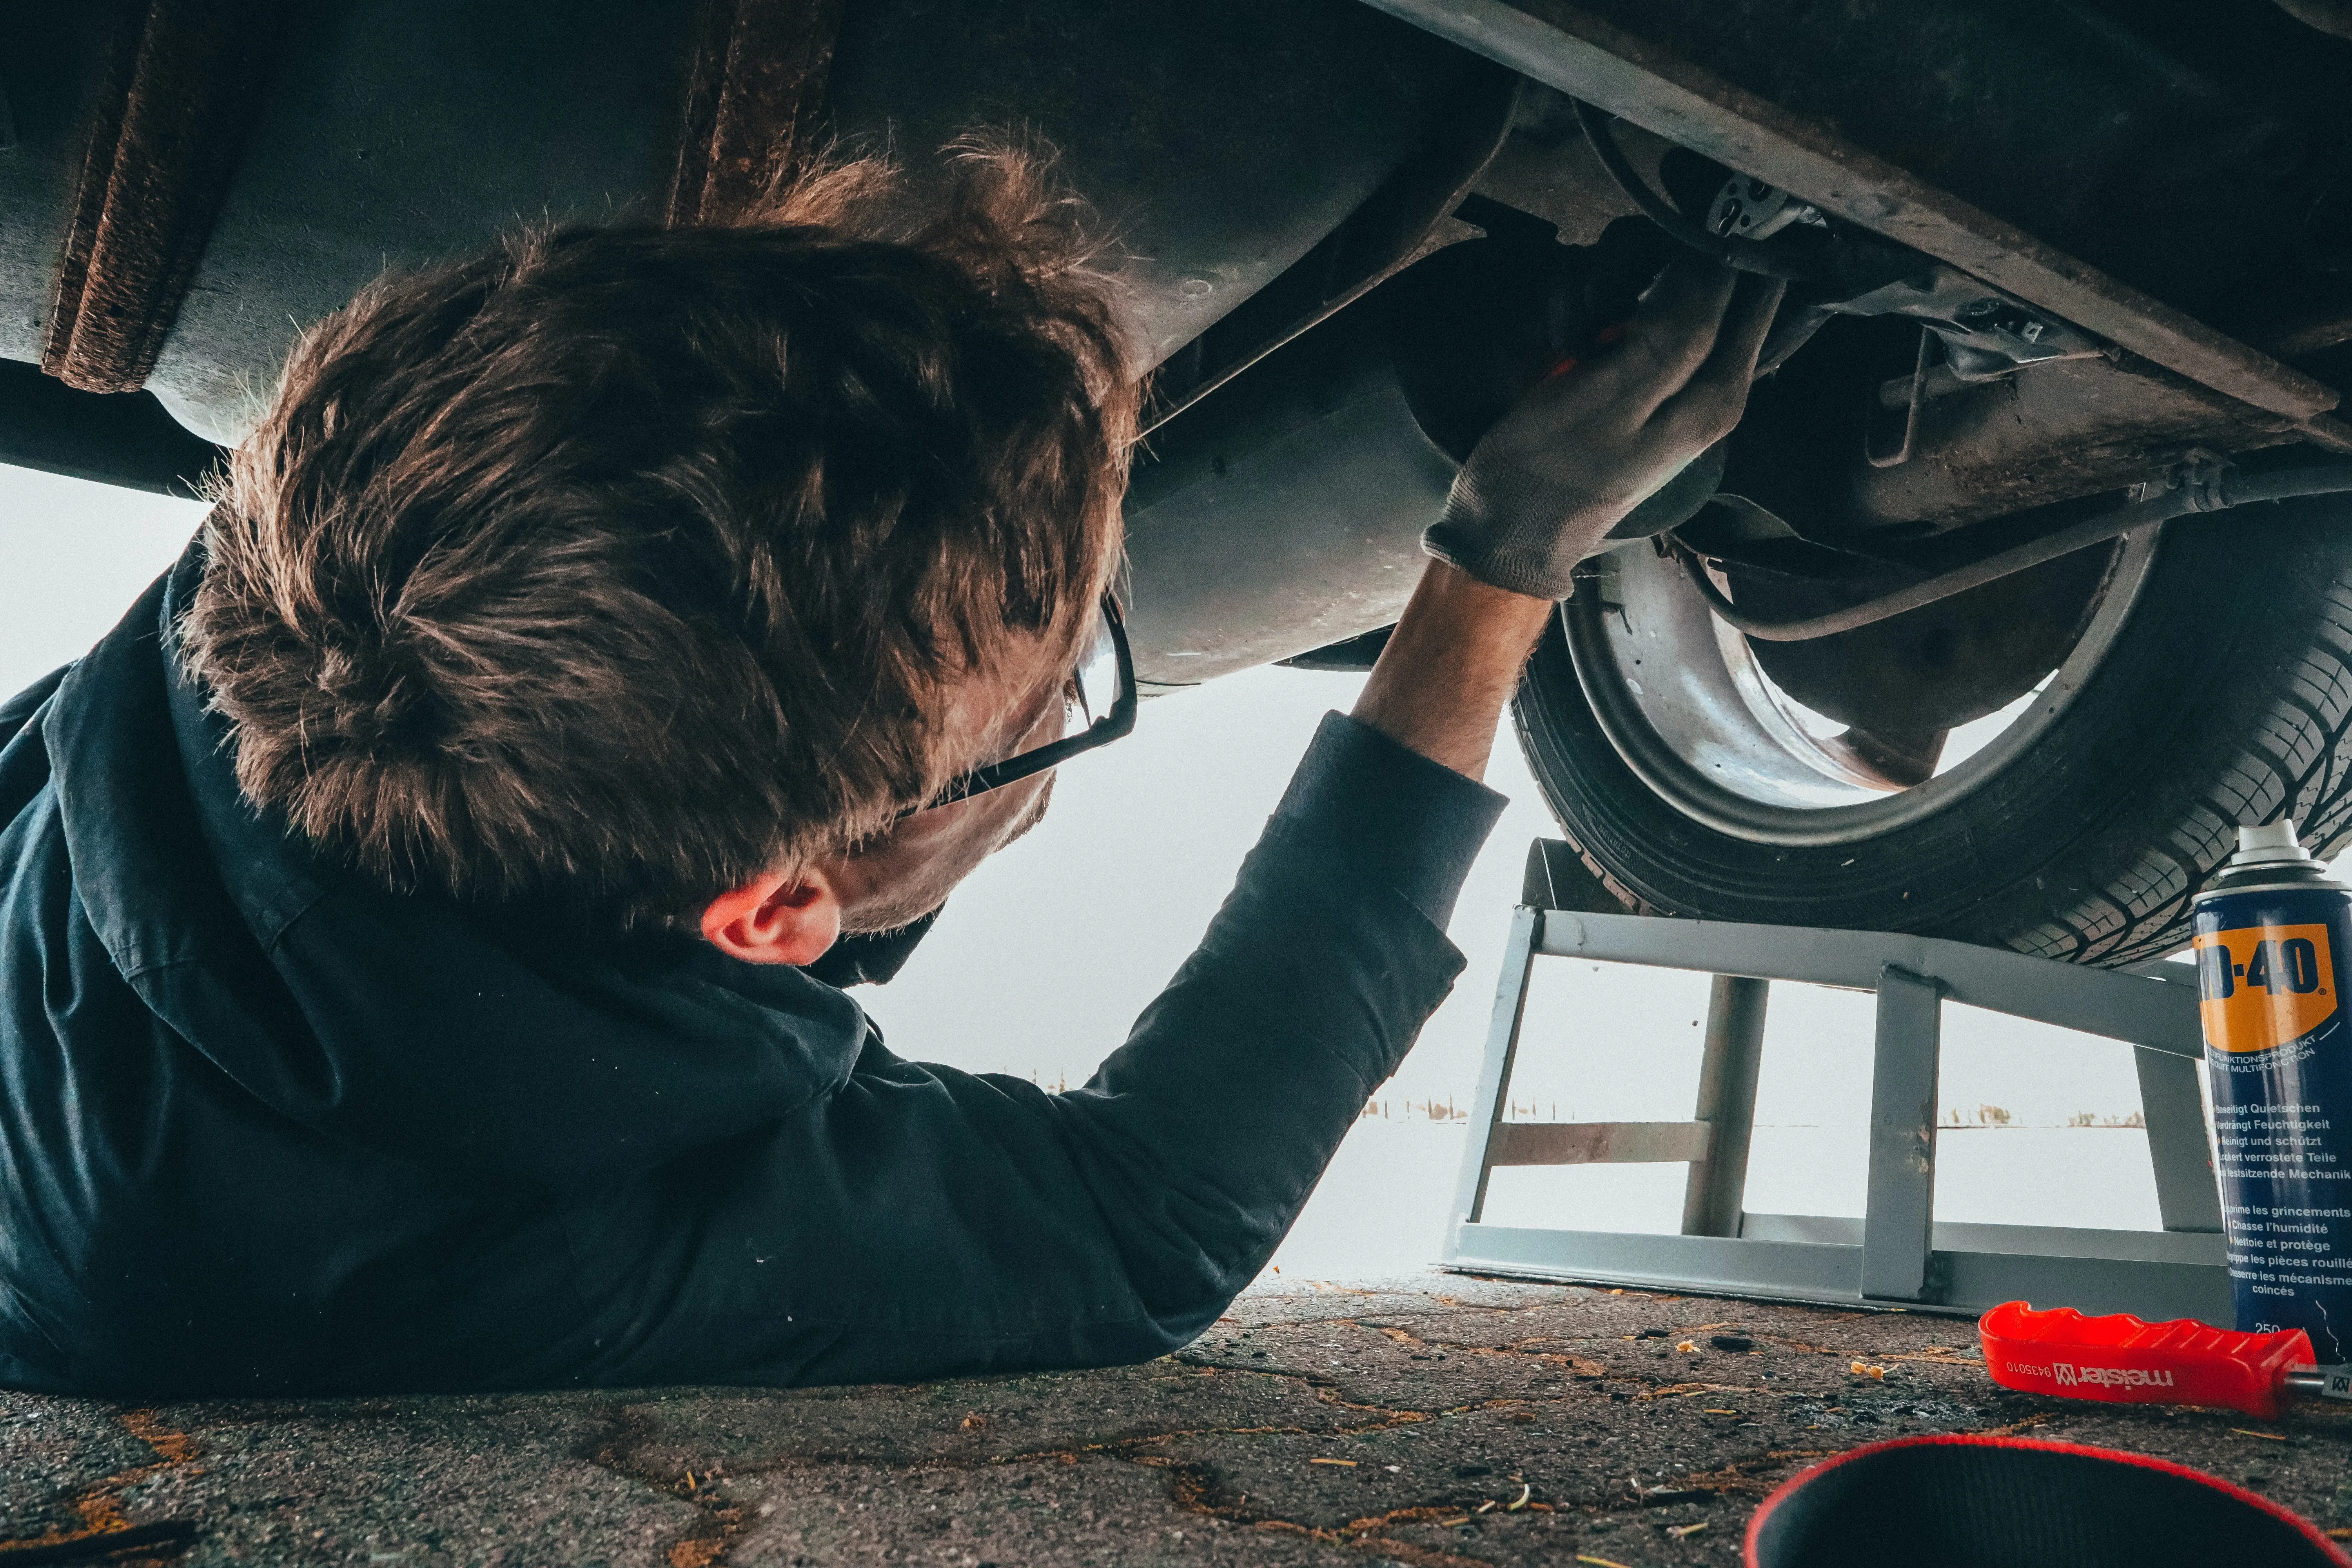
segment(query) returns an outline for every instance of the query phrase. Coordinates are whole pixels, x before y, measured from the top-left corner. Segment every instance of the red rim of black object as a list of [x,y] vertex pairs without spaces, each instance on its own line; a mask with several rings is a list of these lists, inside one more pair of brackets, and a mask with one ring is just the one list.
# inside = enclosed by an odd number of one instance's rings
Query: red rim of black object
[[[2221,1557],[2193,1557],[2219,1568],[2240,1563],[2290,1568],[2296,1563],[2352,1568],[2352,1557],[2313,1522],[2271,1500],[2217,1477],[2165,1459],[2084,1445],[2021,1438],[1956,1434],[1902,1438],[1865,1445],[1810,1468],[1774,1489],[1749,1521],[1743,1548],[1746,1568],[1830,1568],[1850,1563],[1882,1562],[1920,1568],[1948,1563],[2004,1568],[2011,1563],[2043,1568],[2103,1568],[2112,1563],[2191,1561],[2200,1531],[2225,1532],[2230,1542]],[[2153,1558],[2122,1536],[2143,1525],[2168,1535],[2168,1549]],[[1948,1490],[1975,1492],[1956,1508],[1922,1507],[1925,1499]],[[1899,1513],[1911,1540],[1887,1531],[1888,1513]],[[2088,1521],[2092,1543],[2076,1554],[2054,1555],[2084,1542]],[[2034,1492],[2063,1498],[2065,1507],[2049,1507]],[[2000,1460],[1968,1450],[1999,1450]]]

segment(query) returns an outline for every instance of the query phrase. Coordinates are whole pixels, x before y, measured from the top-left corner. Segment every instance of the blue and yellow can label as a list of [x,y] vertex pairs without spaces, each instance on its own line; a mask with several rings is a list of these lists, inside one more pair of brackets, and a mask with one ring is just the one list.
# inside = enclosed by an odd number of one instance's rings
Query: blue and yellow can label
[[2334,951],[2327,923],[2263,924],[2195,934],[2190,946],[2200,969],[2200,1009],[2205,1040],[2210,1049],[2234,1058],[2310,1047],[2338,1016],[2340,1001],[2335,983]]
[[2310,1333],[2323,1363],[2352,1362],[2352,1029],[2342,1006],[2339,959],[2352,952],[2352,898],[2340,889],[2312,886],[2208,894],[2193,906],[2191,950],[2196,960],[2229,1271],[2239,1329],[2260,1331],[2301,1328]]

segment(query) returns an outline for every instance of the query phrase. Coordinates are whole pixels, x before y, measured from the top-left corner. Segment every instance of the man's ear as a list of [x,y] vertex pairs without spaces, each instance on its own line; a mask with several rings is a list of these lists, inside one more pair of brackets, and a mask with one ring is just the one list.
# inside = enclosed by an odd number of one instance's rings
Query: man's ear
[[704,938],[730,957],[754,963],[803,965],[813,963],[833,945],[840,932],[842,905],[830,879],[820,869],[806,868],[793,871],[765,873],[712,900],[702,914],[701,928]]

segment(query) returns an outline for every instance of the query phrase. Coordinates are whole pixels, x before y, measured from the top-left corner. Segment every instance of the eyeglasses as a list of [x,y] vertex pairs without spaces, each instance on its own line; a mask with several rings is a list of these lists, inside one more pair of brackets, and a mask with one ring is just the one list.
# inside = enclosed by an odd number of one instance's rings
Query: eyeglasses
[[1062,737],[963,774],[929,801],[901,815],[951,803],[1035,775],[1084,752],[1129,734],[1134,728],[1139,700],[1132,658],[1117,600],[1108,593],[1101,601],[1094,632],[1064,690]]

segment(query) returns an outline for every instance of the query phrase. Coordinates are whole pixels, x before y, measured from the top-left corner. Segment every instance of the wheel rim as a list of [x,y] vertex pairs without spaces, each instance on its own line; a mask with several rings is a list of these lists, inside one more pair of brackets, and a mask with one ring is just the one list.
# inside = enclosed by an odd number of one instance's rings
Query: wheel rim
[[1772,686],[1748,651],[1747,639],[1713,615],[1675,563],[1637,544],[1597,558],[1593,575],[1561,609],[1563,627],[1580,685],[1601,729],[1622,760],[1652,790],[1686,816],[1717,831],[1758,843],[1829,847],[1872,838],[1942,809],[1998,774],[2070,707],[2122,628],[2148,576],[2158,545],[2156,530],[2128,535],[2116,550],[2095,608],[2068,655],[2035,690],[2011,703],[2007,724],[1964,759],[1920,784],[1892,792],[1854,771],[1807,725],[1804,712]]

